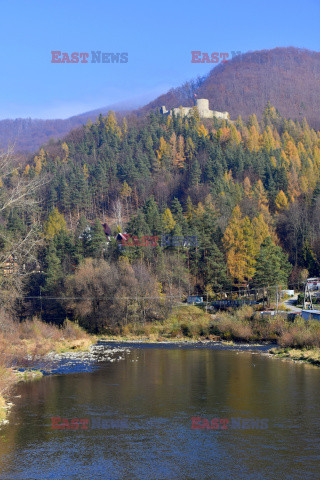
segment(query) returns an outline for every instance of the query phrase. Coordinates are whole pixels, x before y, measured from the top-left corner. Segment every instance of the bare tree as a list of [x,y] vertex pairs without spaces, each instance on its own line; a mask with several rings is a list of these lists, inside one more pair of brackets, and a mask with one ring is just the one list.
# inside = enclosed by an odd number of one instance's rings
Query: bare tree
[[121,229],[123,224],[124,210],[123,205],[120,199],[118,199],[114,201],[112,205],[112,212],[113,216],[116,220],[117,225],[118,225]]
[[20,175],[17,169],[17,160],[14,156],[13,151],[11,148],[4,152],[0,153],[0,177],[3,185],[0,191],[0,212],[13,207],[21,207],[25,209],[33,206],[36,202],[35,193],[45,184],[49,182],[49,177],[42,175],[36,175],[32,180]]
[[[36,256],[37,246],[43,242],[42,236],[40,234],[41,227],[39,223],[34,221],[24,235],[14,235],[4,229],[1,232],[0,263],[0,282],[2,303],[5,303],[9,307],[16,297],[22,293],[23,287],[23,277],[28,274],[32,273],[38,269]],[[33,178],[29,178],[23,175],[19,171],[18,158],[14,156],[13,149],[10,148],[5,152],[0,153],[0,217],[8,211],[17,211],[21,214],[34,211],[37,203],[37,199],[36,194],[43,185],[49,182],[49,176],[37,175]]]

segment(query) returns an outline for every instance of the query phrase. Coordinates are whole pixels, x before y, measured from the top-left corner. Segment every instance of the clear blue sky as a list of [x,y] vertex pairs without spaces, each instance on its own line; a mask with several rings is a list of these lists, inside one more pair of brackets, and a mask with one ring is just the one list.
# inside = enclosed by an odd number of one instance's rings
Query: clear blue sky
[[[319,27],[320,9],[320,0],[270,0],[264,3],[253,0],[243,0],[189,2],[178,0],[164,0],[160,2],[122,0],[116,3],[105,0],[5,0],[0,0],[1,9],[0,90],[0,119],[21,117],[44,118],[63,118],[124,100],[135,98],[148,101],[161,93],[190,79],[206,73],[213,67],[208,64],[191,64],[191,51],[222,52],[258,50],[280,46],[295,46],[320,51],[320,31]],[[59,50],[63,52],[90,52],[95,49],[104,52],[129,52],[129,62],[122,64],[51,64],[51,50]]]

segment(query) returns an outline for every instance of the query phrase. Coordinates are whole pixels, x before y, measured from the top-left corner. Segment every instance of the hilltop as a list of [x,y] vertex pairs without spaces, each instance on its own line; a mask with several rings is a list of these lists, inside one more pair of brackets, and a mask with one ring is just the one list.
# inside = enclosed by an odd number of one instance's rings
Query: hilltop
[[254,113],[260,119],[268,100],[286,118],[301,120],[305,117],[310,125],[315,129],[320,129],[320,53],[292,47],[250,52],[240,55],[225,63],[220,63],[217,67],[213,68],[207,76],[187,83],[180,87],[173,89],[146,105],[141,111],[145,112],[164,105],[168,108],[193,105],[194,94],[197,94],[198,98],[207,98],[210,103],[210,108],[220,111],[228,111],[232,119],[236,119],[240,115],[245,118]]
[[128,103],[111,105],[65,119],[42,120],[38,119],[30,119],[0,120],[0,147],[5,148],[10,143],[14,143],[17,150],[28,151],[34,151],[51,138],[61,138],[73,129],[86,123],[89,118],[94,122],[99,113],[105,114],[110,110],[116,111],[119,117],[133,113],[139,116],[143,116],[150,111],[164,105],[169,109],[182,105],[188,107],[193,105],[194,93],[200,98],[205,98],[209,100],[211,109],[223,112],[229,112],[231,119],[235,120],[240,115],[245,119],[254,112],[260,120],[266,105],[269,101],[284,117],[301,120],[305,117],[312,128],[320,129],[320,53],[304,49],[289,47],[245,53],[236,57],[226,63],[220,64],[211,70],[206,76],[187,82],[180,87],[172,89],[141,108],[137,109],[137,104]]

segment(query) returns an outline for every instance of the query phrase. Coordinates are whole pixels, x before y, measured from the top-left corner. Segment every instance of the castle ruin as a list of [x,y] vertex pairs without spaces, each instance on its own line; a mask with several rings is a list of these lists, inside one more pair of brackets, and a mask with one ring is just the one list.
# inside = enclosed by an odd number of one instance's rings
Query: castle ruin
[[[226,120],[230,120],[229,112],[220,112],[209,109],[209,99],[196,99],[195,105],[198,109],[201,118],[217,118]],[[161,106],[160,112],[165,115],[187,116],[191,114],[192,107],[182,107],[174,108],[168,111],[165,106]]]

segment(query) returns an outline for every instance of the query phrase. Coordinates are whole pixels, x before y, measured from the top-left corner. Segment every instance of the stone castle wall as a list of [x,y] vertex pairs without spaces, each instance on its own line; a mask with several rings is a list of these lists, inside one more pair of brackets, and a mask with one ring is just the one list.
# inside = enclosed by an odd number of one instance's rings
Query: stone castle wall
[[[214,111],[209,109],[209,99],[196,99],[196,105],[198,109],[201,118],[218,118],[227,120],[231,120],[228,112],[222,112]],[[189,107],[184,107],[174,108],[168,111],[165,106],[161,106],[160,112],[165,115],[167,114],[171,115],[175,114],[176,116],[180,115],[183,116],[188,116],[193,108]]]

